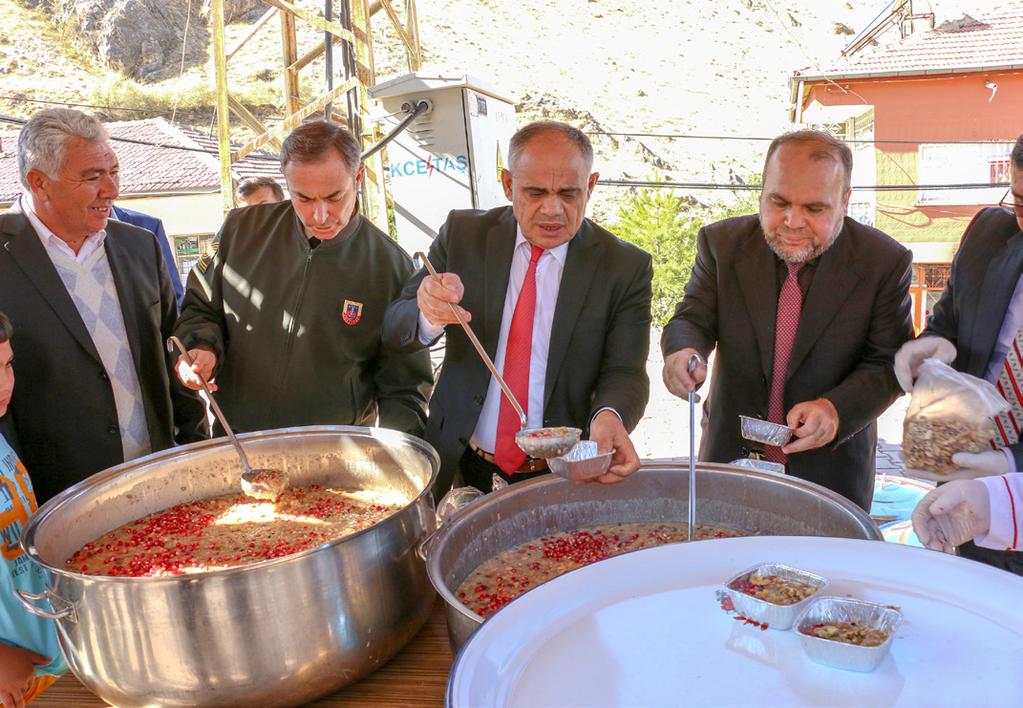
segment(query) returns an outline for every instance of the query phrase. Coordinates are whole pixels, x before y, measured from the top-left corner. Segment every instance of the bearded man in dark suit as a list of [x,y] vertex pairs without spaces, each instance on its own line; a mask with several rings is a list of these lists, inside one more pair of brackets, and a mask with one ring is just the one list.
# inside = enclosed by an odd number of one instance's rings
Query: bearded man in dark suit
[[[704,380],[708,371],[702,363],[691,377],[686,366],[694,353],[705,359],[716,349],[715,371],[704,413],[700,460],[725,462],[757,452],[786,466],[789,474],[823,485],[869,510],[873,491],[877,418],[901,393],[892,365],[895,352],[913,333],[910,306],[911,253],[884,233],[847,218],[853,156],[847,146],[826,133],[800,131],[777,137],[768,148],[759,214],[729,219],[706,226],[699,231],[696,261],[683,299],[663,333],[664,381],[672,393],[684,397]],[[794,438],[785,447],[757,447],[740,435],[740,414],[794,427]]]
[[18,334],[11,344],[18,362],[18,383],[10,407],[14,431],[40,503],[98,471],[173,445],[176,426],[179,443],[205,437],[205,416],[201,401],[170,381],[170,361],[163,345],[176,319],[176,302],[160,248],[151,232],[110,219],[112,204],[119,191],[119,164],[102,125],[91,116],[70,109],[49,109],[38,113],[23,127],[18,139],[18,164],[24,191],[14,209],[0,216],[0,308],[9,316]]
[[388,311],[383,332],[385,345],[399,351],[421,349],[447,333],[444,363],[431,402],[425,436],[441,456],[441,478],[435,491],[442,495],[457,473],[463,482],[489,492],[496,479],[514,483],[546,472],[546,461],[530,459],[515,447],[513,436],[519,425],[518,418],[453,316],[449,303],[458,306],[526,410],[529,427],[570,426],[581,428],[603,451],[614,450],[611,466],[600,482],[616,482],[638,470],[639,460],[629,435],[641,418],[650,393],[645,369],[649,339],[652,269],[650,254],[622,241],[585,218],[585,208],[599,175],[592,172],[593,152],[587,136],[568,125],[546,121],[525,126],[512,137],[502,183],[512,206],[485,211],[452,211],[428,254],[440,277],[426,277],[425,269],[414,275]]

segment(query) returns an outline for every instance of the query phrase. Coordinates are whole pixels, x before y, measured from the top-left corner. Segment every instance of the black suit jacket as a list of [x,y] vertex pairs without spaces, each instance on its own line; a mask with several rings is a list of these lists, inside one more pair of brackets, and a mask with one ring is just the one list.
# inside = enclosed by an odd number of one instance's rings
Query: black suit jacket
[[[620,414],[627,429],[632,431],[642,417],[650,392],[646,366],[649,342],[652,266],[649,254],[623,241],[586,219],[569,244],[554,317],[545,380],[544,425],[586,428],[598,409],[609,406]],[[516,224],[511,206],[487,211],[452,211],[430,250],[429,258],[438,271],[458,273],[466,289],[461,305],[473,314],[472,326],[491,358],[495,358],[516,236]],[[477,423],[492,376],[459,326],[448,326],[443,368],[430,403],[425,437],[440,453],[442,472],[436,491],[439,495],[447,489]],[[383,329],[384,345],[398,351],[420,349],[416,292],[427,271],[421,270],[407,283],[400,298],[389,306]]]
[[[10,408],[23,459],[40,503],[94,473],[124,462],[112,388],[98,353],[72,299],[27,217],[16,209],[0,215],[0,310],[12,320],[16,383]],[[176,413],[182,441],[198,440],[206,429],[201,401],[176,386],[174,405],[171,398],[169,358],[163,345],[177,317],[174,295],[157,242],[151,232],[110,220],[104,246],[116,286],[131,351],[138,374],[153,451],[173,445]]]
[[[938,335],[950,340],[958,348],[954,368],[980,378],[985,378],[998,335],[1023,268],[1023,236],[1015,217],[998,208],[987,208],[978,213],[968,226],[952,265],[950,278],[921,336]],[[1023,470],[1023,442],[1011,447],[1018,470]]]
[[[883,233],[846,217],[842,233],[820,259],[804,304],[785,383],[784,404],[786,413],[796,403],[825,397],[835,405],[841,422],[836,439],[830,446],[791,455],[788,473],[829,487],[867,509],[872,497],[876,440],[876,419],[901,393],[892,366],[895,351],[913,334],[910,304],[911,252]],[[700,459],[726,463],[759,446],[740,437],[739,414],[766,418],[773,363],[777,300],[776,257],[767,245],[756,215],[724,220],[700,229],[696,261],[683,298],[662,336],[664,355],[692,346],[707,357],[716,348],[715,370],[704,412],[705,433],[701,441]]]

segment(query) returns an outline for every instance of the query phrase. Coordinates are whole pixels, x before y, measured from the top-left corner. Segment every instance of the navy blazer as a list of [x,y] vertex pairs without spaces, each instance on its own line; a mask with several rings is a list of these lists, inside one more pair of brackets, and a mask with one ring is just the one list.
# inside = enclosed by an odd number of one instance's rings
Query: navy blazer
[[160,247],[166,269],[175,294],[176,305],[179,312],[184,295],[184,288],[179,274],[177,270],[172,248],[161,219],[136,211],[116,205],[112,207],[113,219],[139,227],[153,233]]

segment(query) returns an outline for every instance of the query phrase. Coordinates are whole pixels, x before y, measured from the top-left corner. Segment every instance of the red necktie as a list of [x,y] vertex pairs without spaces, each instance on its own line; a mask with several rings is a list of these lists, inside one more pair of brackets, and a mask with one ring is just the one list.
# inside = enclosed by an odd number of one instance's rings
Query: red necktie
[[[528,413],[530,357],[531,353],[533,325],[536,301],[536,272],[538,261],[545,250],[532,244],[530,260],[514,310],[508,334],[503,369],[504,379],[527,415]],[[501,396],[495,447],[495,462],[505,473],[510,474],[519,469],[526,460],[526,454],[515,444],[515,434],[521,427],[518,415],[505,396]]]
[[1023,351],[1023,328],[1016,335],[1011,344],[997,381],[996,387],[1010,405],[1010,410],[996,417],[995,420],[998,430],[993,443],[995,447],[1016,444],[1020,438],[1020,429],[1023,424],[1023,368],[1021,368],[1021,351]]
[[[785,380],[792,349],[799,323],[803,296],[799,286],[798,273],[804,263],[787,263],[788,274],[783,283],[779,297],[776,318],[774,357],[768,412],[768,420],[775,423],[785,424],[784,397]],[[777,446],[765,446],[765,458],[772,462],[786,463],[788,458]]]

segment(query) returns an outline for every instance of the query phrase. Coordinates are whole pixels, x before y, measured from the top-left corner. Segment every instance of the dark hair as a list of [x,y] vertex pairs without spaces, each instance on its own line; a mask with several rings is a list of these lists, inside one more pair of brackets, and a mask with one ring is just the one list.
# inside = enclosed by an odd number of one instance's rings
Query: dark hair
[[844,174],[844,188],[846,192],[850,189],[853,163],[852,151],[847,144],[826,132],[806,129],[786,133],[777,137],[771,142],[766,155],[762,177],[762,183],[766,181],[767,165],[775,151],[782,145],[790,143],[814,143],[821,146],[810,155],[814,160],[839,160],[843,166]]
[[1015,169],[1023,171],[1023,134],[1021,134],[1017,140],[1011,153],[1011,164]]
[[13,335],[13,325],[7,316],[0,312],[0,343],[4,343],[9,341]]
[[345,127],[332,122],[317,120],[305,123],[294,129],[283,142],[280,153],[280,162],[282,171],[291,162],[303,163],[321,161],[329,148],[333,148],[339,152],[353,176],[357,173],[361,164],[361,147],[358,139]]
[[512,137],[509,144],[508,163],[509,169],[513,169],[519,157],[529,142],[540,135],[553,132],[558,133],[575,144],[590,169],[593,163],[593,150],[591,142],[583,132],[576,128],[561,122],[547,120],[530,123],[517,131]]
[[283,190],[274,178],[267,176],[259,176],[245,179],[239,185],[237,191],[238,195],[243,197],[251,194],[263,188],[270,188],[276,201],[283,201],[285,197]]

